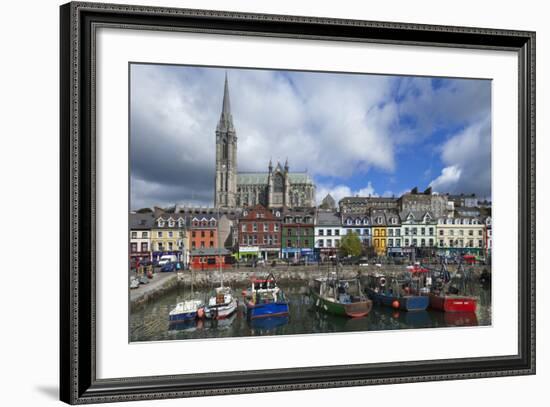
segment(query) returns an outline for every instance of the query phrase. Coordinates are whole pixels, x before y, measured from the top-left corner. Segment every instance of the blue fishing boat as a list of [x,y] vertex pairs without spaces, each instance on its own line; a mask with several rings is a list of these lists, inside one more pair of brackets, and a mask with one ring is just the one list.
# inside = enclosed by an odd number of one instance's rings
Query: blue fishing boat
[[274,277],[271,273],[265,278],[252,278],[250,288],[243,292],[244,301],[246,308],[247,318],[251,319],[277,317],[288,316],[289,312],[288,302],[282,290],[278,287]]
[[390,282],[380,273],[375,275],[369,275],[367,281],[366,292],[368,296],[375,304],[379,304],[401,310],[406,311],[421,311],[426,310],[429,304],[429,297],[424,295],[414,295],[413,292],[418,289],[413,290],[410,286],[410,282],[400,283],[396,278],[392,278]]

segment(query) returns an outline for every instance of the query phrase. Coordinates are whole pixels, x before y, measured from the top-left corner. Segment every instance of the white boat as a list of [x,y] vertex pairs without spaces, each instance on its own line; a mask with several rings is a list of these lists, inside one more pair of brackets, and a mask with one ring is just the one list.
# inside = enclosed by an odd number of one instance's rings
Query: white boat
[[176,307],[170,311],[169,316],[169,322],[173,323],[178,322],[193,320],[197,318],[197,315],[204,306],[203,302],[199,300],[189,300],[177,303]]
[[230,316],[237,310],[238,304],[231,291],[230,287],[221,286],[216,288],[215,294],[209,298],[208,303],[204,310],[204,314],[206,318],[217,319],[222,319],[226,318]]

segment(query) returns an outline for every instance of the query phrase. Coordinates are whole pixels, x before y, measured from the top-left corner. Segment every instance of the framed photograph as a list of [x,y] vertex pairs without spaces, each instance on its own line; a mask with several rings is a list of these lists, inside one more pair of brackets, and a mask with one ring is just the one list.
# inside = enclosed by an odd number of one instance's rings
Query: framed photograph
[[71,404],[108,402],[533,374],[535,370],[535,33],[505,30],[72,2],[60,7],[61,105],[61,310],[61,400]]

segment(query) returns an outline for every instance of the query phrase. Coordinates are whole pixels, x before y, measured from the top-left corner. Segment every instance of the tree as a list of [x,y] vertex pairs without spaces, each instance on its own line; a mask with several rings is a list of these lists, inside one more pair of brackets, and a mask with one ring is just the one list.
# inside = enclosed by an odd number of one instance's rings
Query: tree
[[343,256],[358,256],[361,254],[362,248],[361,242],[359,237],[357,233],[352,232],[347,234],[341,239],[340,244],[340,251]]

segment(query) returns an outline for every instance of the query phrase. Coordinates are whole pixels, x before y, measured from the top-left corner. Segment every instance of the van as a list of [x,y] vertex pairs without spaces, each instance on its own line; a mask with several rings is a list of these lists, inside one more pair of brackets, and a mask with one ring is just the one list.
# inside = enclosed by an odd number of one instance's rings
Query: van
[[177,256],[175,255],[162,255],[158,263],[159,266],[162,266],[168,263],[173,262],[177,262]]

